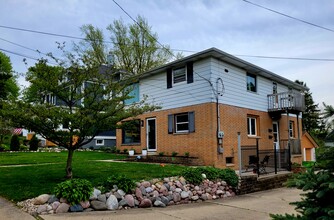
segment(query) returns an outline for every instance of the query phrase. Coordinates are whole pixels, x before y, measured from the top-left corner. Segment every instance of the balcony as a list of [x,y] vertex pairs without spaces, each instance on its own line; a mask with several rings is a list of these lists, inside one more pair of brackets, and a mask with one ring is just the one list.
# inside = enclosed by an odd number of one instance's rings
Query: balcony
[[284,92],[275,94],[271,94],[267,96],[268,98],[268,112],[271,113],[280,113],[287,112],[296,113],[303,112],[305,109],[305,103],[304,96],[302,93],[293,91],[287,91],[289,92]]

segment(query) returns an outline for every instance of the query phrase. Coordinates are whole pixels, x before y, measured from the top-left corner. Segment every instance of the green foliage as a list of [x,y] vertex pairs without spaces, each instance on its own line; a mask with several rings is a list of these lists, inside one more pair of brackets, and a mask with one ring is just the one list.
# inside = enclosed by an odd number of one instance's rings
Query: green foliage
[[173,151],[171,155],[173,157],[175,157],[179,154],[177,152]]
[[129,149],[124,148],[126,149],[123,149],[123,153],[126,154],[127,154],[128,150]]
[[212,167],[198,167],[196,168],[188,168],[182,171],[181,174],[185,179],[191,183],[196,184],[200,184],[203,180],[202,174],[205,174],[207,179],[214,181],[217,180],[222,180],[228,182],[226,183],[234,187],[236,187],[238,184],[239,179],[237,175],[234,170],[230,169],[220,169]]
[[185,154],[185,157],[189,157],[190,155],[190,153],[189,152],[185,152],[184,156]]
[[135,187],[136,185],[134,181],[130,178],[129,178],[124,175],[119,175],[115,174],[111,176],[107,178],[107,179],[103,184],[103,186],[104,188],[109,190],[113,189],[114,184],[115,185],[120,189],[127,193],[131,193]]
[[28,146],[21,144],[19,150],[22,151],[26,151],[30,148]]
[[116,149],[116,153],[118,154],[122,151],[120,149]]
[[18,135],[13,135],[11,139],[10,148],[11,151],[18,151],[20,147],[20,143]]
[[87,201],[91,195],[93,191],[93,187],[91,183],[87,180],[83,179],[71,179],[58,184],[55,188],[54,191],[55,195],[59,198],[64,198],[72,205],[80,203],[82,201]]
[[30,150],[31,151],[37,151],[39,145],[39,141],[37,137],[35,136],[37,135],[33,135],[33,136],[29,142]]
[[159,152],[158,156],[159,155],[160,156],[164,156],[164,152]]
[[[291,204],[296,206],[296,210],[302,215],[293,216],[289,215],[270,215],[274,219],[300,219],[311,220],[315,219],[324,220],[334,219],[334,203],[331,201],[334,197],[334,148],[324,148],[318,151],[317,160],[318,160],[314,167],[308,168],[306,172],[297,174],[293,178],[288,180],[287,185],[290,187],[296,187],[304,191],[302,201],[292,202]],[[320,169],[319,171],[315,171],[315,169]]]
[[202,175],[202,173],[200,169],[196,168],[190,168],[190,167],[185,169],[181,172],[181,176],[183,176],[189,183],[196,184],[196,185],[201,184],[204,179]]
[[13,75],[12,65],[9,57],[4,53],[0,51],[0,100],[3,99],[7,99],[11,97],[16,98],[17,98],[19,94],[19,87],[17,84],[16,79]]

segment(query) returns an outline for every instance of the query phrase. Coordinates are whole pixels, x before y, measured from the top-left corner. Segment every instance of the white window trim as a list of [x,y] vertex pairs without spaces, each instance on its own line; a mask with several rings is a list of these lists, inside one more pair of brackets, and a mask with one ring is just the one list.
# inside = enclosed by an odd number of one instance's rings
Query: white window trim
[[[247,130],[248,135],[249,136],[257,136],[257,117],[248,116],[247,119],[247,126],[249,126]],[[251,123],[253,120],[254,118],[255,126],[255,134],[252,134],[252,123]],[[248,133],[249,130],[250,133]]]
[[[182,82],[187,82],[187,66],[180,66],[182,67],[174,68],[172,70],[172,82],[173,86],[175,84],[184,83]],[[178,69],[182,69],[186,70],[184,72],[185,76],[185,80],[178,82],[174,82],[174,71],[176,70],[180,70]]]
[[[178,133],[189,133],[189,117],[188,113],[180,113],[182,114],[177,114],[174,116],[175,120],[174,118],[175,122],[175,132]],[[186,122],[177,122],[177,117],[182,115],[187,115],[188,119],[188,121]],[[178,130],[178,126],[176,125],[180,125],[182,124],[188,124],[188,129],[186,130]]]
[[294,121],[289,121],[289,136],[290,138],[294,138]]
[[[96,139],[95,142],[96,146],[99,146],[104,145],[104,139]],[[98,141],[102,141],[102,143],[98,143]]]

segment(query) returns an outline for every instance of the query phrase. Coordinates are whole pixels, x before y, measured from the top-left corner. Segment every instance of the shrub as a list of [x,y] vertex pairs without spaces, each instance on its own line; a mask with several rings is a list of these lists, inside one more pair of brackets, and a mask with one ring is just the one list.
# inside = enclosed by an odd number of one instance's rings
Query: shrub
[[184,156],[185,154],[185,157],[189,157],[190,155],[190,153],[189,152],[185,152]]
[[110,190],[114,188],[112,187],[115,185],[120,189],[121,189],[126,193],[131,193],[133,189],[134,189],[136,185],[134,181],[131,179],[123,175],[120,176],[116,174],[113,175],[107,178],[107,180],[103,183],[103,187],[106,189]]
[[91,195],[93,191],[93,187],[91,183],[87,180],[83,179],[71,179],[58,184],[55,188],[54,190],[55,194],[58,198],[64,198],[72,205],[77,204],[82,201],[87,201]]
[[118,154],[122,151],[120,149],[116,149],[116,153]]
[[123,149],[123,153],[126,154],[127,154],[128,150],[129,149]]
[[164,156],[164,152],[159,152],[159,156]]
[[21,143],[19,150],[22,151],[27,151],[29,149],[28,146],[26,146],[22,144]]
[[179,154],[177,152],[173,151],[171,155],[173,156],[171,157],[175,157]]
[[30,150],[31,151],[37,151],[38,149],[39,143],[39,139],[35,136],[37,135],[33,135],[33,136],[29,142]]
[[20,147],[19,137],[17,135],[13,135],[11,139],[10,148],[11,151],[18,151]]
[[198,167],[196,168],[189,168],[183,171],[182,171],[181,175],[189,182],[195,184],[200,184],[203,180],[202,174],[205,174],[207,179],[212,180],[210,181],[222,180],[226,181],[230,186],[236,187],[238,184],[239,179],[237,175],[234,170],[230,169],[220,169],[212,167]]
[[200,170],[201,169],[195,168],[187,168],[182,171],[181,172],[181,176],[183,176],[189,183],[196,184],[196,185],[201,184],[204,179]]

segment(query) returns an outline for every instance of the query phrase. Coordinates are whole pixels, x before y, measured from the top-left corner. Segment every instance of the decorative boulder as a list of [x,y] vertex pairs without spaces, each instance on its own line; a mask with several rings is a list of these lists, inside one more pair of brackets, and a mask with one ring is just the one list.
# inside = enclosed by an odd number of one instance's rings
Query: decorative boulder
[[135,205],[135,201],[133,196],[129,194],[125,195],[124,199],[125,199],[130,207],[134,207]]
[[117,196],[111,195],[110,196],[108,199],[106,203],[107,209],[111,210],[115,210],[118,209],[118,199],[115,197]]
[[93,200],[92,202],[91,200],[91,207],[95,210],[99,211],[106,210],[108,209],[106,204],[103,202],[97,200]]
[[56,213],[64,213],[68,212],[68,211],[70,207],[71,206],[66,203],[61,203],[56,210]]
[[92,200],[96,200],[101,193],[101,191],[95,188],[94,189],[94,190],[92,194],[89,199]]
[[82,212],[83,211],[83,207],[79,204],[77,204],[70,207],[70,212]]
[[140,202],[139,207],[140,208],[148,208],[152,206],[152,203],[150,199],[144,199]]
[[51,196],[47,194],[43,194],[35,198],[34,199],[33,204],[36,205],[42,205],[48,202],[48,201]]

